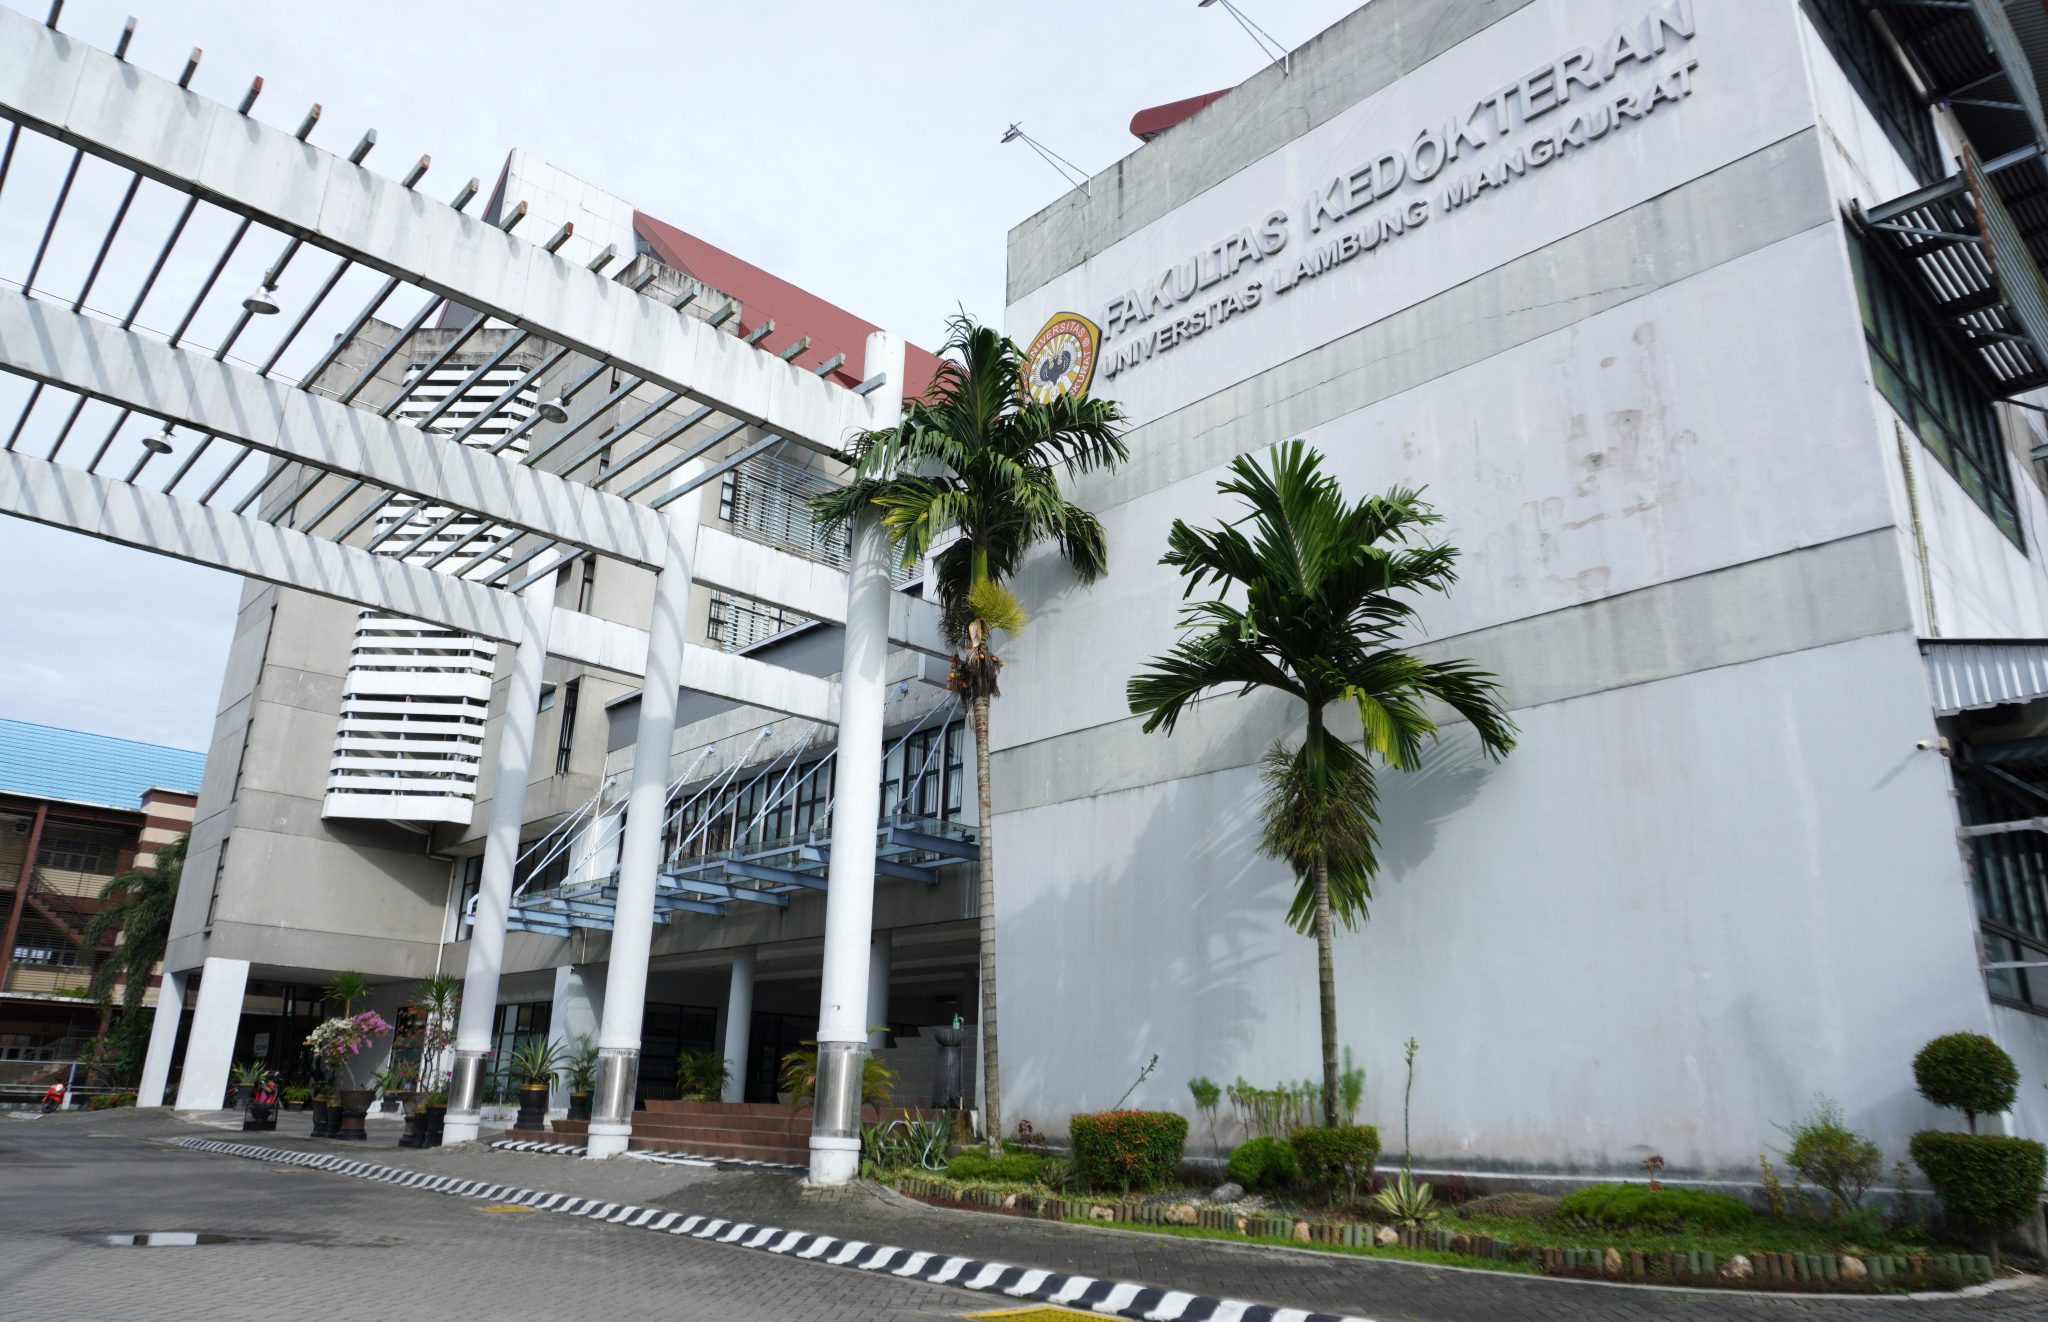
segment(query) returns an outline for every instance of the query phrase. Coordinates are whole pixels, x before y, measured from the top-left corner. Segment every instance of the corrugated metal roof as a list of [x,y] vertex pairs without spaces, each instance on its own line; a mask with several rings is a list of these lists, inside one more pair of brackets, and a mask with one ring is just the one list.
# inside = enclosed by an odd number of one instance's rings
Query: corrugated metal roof
[[139,808],[143,791],[153,787],[197,795],[205,760],[203,753],[0,718],[0,792],[127,809]]
[[1951,641],[1922,639],[1921,644],[1937,716],[1951,716],[1963,711],[2048,698],[2048,640]]

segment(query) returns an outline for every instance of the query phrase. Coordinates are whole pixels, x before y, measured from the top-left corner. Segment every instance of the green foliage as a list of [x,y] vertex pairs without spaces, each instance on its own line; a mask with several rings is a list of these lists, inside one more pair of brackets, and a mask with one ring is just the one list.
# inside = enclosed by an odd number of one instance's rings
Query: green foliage
[[1544,1222],[1558,1215],[1562,1200],[1559,1196],[1523,1190],[1505,1192],[1475,1199],[1465,1204],[1461,1210],[1463,1215],[1470,1217],[1481,1216],[1523,1218]]
[[1928,1178],[1949,1217],[1963,1227],[1994,1235],[2022,1221],[2040,1200],[2048,1154],[2041,1142],[2003,1136],[1921,1131],[1910,1142],[1911,1155]]
[[1788,1201],[1781,1178],[1767,1153],[1760,1153],[1760,1182],[1766,1205],[1767,1214],[1774,1219],[1782,1219],[1788,1211]]
[[729,1062],[717,1051],[682,1052],[677,1059],[676,1083],[683,1100],[720,1101],[731,1075]]
[[1199,1077],[1189,1081],[1188,1086],[1198,1111],[1213,1112],[1217,1107],[1222,1095],[1222,1088],[1207,1077]]
[[1014,1183],[1037,1183],[1041,1177],[1047,1159],[1035,1154],[1006,1152],[1000,1156],[992,1156],[982,1150],[971,1150],[956,1155],[947,1162],[946,1173],[950,1178],[968,1182]]
[[1109,1111],[1090,1114],[1080,1112],[1069,1117],[1075,1166],[1081,1177],[1094,1187],[1122,1190],[1153,1188],[1170,1176],[1183,1158],[1187,1128],[1186,1118],[1175,1113],[1138,1111]]
[[[798,1049],[784,1055],[779,1080],[780,1089],[788,1095],[788,1103],[792,1109],[799,1109],[812,1099],[816,1087],[818,1068],[817,1042],[807,1039]],[[862,1090],[862,1106],[887,1107],[898,1077],[878,1056],[866,1053],[863,1057]],[[883,1028],[875,1027],[870,1032],[883,1032]]]
[[1351,1048],[1347,1046],[1344,1050],[1345,1068],[1339,1079],[1340,1098],[1346,1124],[1356,1124],[1358,1108],[1361,1104],[1366,1073],[1363,1067],[1354,1065]]
[[1393,1183],[1386,1185],[1373,1199],[1375,1206],[1396,1224],[1419,1225],[1435,1221],[1441,1217],[1441,1209],[1436,1205],[1432,1188],[1428,1183],[1415,1181],[1411,1172],[1403,1170]]
[[352,1016],[354,1002],[367,996],[369,988],[366,978],[360,973],[353,971],[343,971],[335,974],[332,980],[322,993],[325,1000],[342,1002],[345,1017]]
[[1560,1216],[1601,1228],[1676,1231],[1690,1226],[1706,1231],[1728,1231],[1744,1225],[1754,1216],[1751,1208],[1740,1200],[1712,1192],[1684,1189],[1652,1189],[1643,1185],[1608,1184],[1579,1189],[1565,1196],[1560,1207]]
[[599,1046],[589,1034],[580,1034],[576,1039],[575,1049],[566,1056],[564,1066],[571,1092],[578,1094],[586,1094],[592,1092],[599,1070]]
[[1859,1209],[1864,1194],[1883,1174],[1882,1152],[1874,1142],[1847,1127],[1841,1107],[1824,1095],[1818,1095],[1809,1114],[1791,1127],[1780,1127],[1793,1142],[1786,1154],[1789,1166],[1803,1178],[1829,1193],[1832,1214],[1842,1217]]
[[897,1120],[862,1126],[861,1131],[865,1160],[878,1172],[915,1168],[931,1171],[942,1170],[945,1165],[944,1153],[952,1128],[946,1120]]
[[1283,1139],[1295,1130],[1311,1124],[1316,1088],[1311,1082],[1291,1083],[1283,1082],[1271,1088],[1258,1088],[1239,1076],[1226,1091],[1238,1120],[1249,1135]]
[[1913,1060],[1914,1078],[1923,1097],[1935,1105],[1963,1111],[1974,1134],[1977,1116],[2000,1113],[2012,1108],[2020,1076],[2012,1058],[1989,1037],[1965,1032],[1941,1036],[1927,1043]]
[[266,1063],[254,1060],[232,1065],[230,1072],[230,1082],[239,1087],[254,1087],[269,1081],[272,1076],[272,1071]]
[[1322,1189],[1333,1198],[1341,1193],[1347,1202],[1355,1199],[1357,1189],[1370,1182],[1380,1151],[1380,1137],[1374,1126],[1341,1125],[1333,1127],[1314,1127],[1297,1130],[1289,1140],[1296,1157],[1301,1178]]
[[545,1038],[533,1037],[518,1045],[511,1052],[506,1063],[506,1072],[512,1081],[524,1087],[551,1085],[561,1068],[562,1052],[557,1044]]
[[1037,1179],[1039,1186],[1054,1192],[1069,1192],[1079,1184],[1079,1170],[1071,1159],[1056,1157],[1048,1157],[1043,1160]]
[[311,1100],[312,1090],[306,1084],[291,1084],[283,1087],[280,1091],[281,1100],[292,1105],[302,1105]]
[[152,869],[123,873],[110,880],[100,894],[100,906],[80,931],[80,944],[85,951],[97,950],[108,938],[119,935],[119,942],[94,965],[85,993],[103,1008],[111,1008],[115,984],[122,987],[121,1007],[127,1019],[134,1020],[142,1010],[142,999],[164,953],[189,841],[189,833],[158,849]]
[[93,1096],[86,1105],[90,1111],[98,1111],[136,1106],[137,1094],[132,1092],[121,1092]]
[[1233,1151],[1227,1164],[1227,1171],[1232,1180],[1250,1190],[1268,1190],[1283,1187],[1294,1182],[1299,1176],[1299,1161],[1293,1147],[1282,1139],[1268,1135],[1252,1138]]

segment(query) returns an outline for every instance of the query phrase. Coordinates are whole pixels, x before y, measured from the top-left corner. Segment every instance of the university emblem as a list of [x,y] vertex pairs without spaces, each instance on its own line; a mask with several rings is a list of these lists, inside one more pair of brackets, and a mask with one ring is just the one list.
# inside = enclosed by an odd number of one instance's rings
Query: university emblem
[[1100,338],[1100,329],[1095,323],[1077,313],[1062,312],[1054,315],[1036,335],[1025,354],[1024,380],[1020,384],[1028,396],[1042,403],[1062,394],[1080,396],[1086,393],[1092,381]]

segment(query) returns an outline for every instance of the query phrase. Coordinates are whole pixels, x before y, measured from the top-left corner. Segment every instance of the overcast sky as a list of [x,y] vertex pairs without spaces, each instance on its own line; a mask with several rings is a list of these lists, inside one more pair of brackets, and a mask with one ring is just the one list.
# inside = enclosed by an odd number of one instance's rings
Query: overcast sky
[[[344,153],[371,127],[379,136],[368,165],[396,176],[423,152],[434,158],[424,189],[446,199],[471,175],[488,191],[510,147],[522,147],[653,214],[930,348],[954,309],[1001,318],[1006,230],[1065,191],[1057,175],[1022,145],[998,143],[1011,119],[1086,170],[1100,170],[1138,146],[1126,128],[1136,109],[1240,83],[1265,61],[1224,11],[1187,0],[1044,0],[1025,6],[973,0],[891,0],[855,5],[796,0],[540,3],[529,0],[364,0],[322,5],[231,0],[68,0],[62,30],[111,49],[129,12],[139,20],[129,60],[174,78],[194,45],[205,51],[194,89],[233,104],[260,74],[259,119],[293,130],[314,101],[324,108],[312,142]],[[203,750],[210,735],[240,579],[0,517],[0,715]],[[63,158],[25,156],[0,199],[0,278],[19,286],[30,261]],[[115,194],[92,195],[84,174],[38,288],[86,267]],[[1358,0],[1243,0],[1241,7],[1288,46],[1299,45],[1355,7]],[[128,228],[144,235],[150,220],[139,209]],[[46,6],[1,0],[41,18]]]

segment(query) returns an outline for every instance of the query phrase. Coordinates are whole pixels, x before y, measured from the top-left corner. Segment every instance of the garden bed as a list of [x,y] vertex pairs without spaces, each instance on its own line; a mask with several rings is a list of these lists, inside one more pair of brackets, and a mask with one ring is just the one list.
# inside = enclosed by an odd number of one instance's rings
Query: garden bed
[[1827,1293],[1885,1293],[1956,1289],[1994,1279],[1994,1267],[1985,1255],[1901,1244],[1892,1251],[1844,1243],[1827,1222],[1776,1221],[1724,1232],[1602,1235],[1529,1217],[1447,1215],[1436,1225],[1398,1227],[1280,1207],[1215,1204],[1193,1189],[1135,1197],[1074,1195],[1032,1185],[960,1182],[930,1172],[885,1176],[900,1193],[933,1205],[1247,1243],[1286,1244],[1301,1248],[1574,1278],[1758,1290]]

